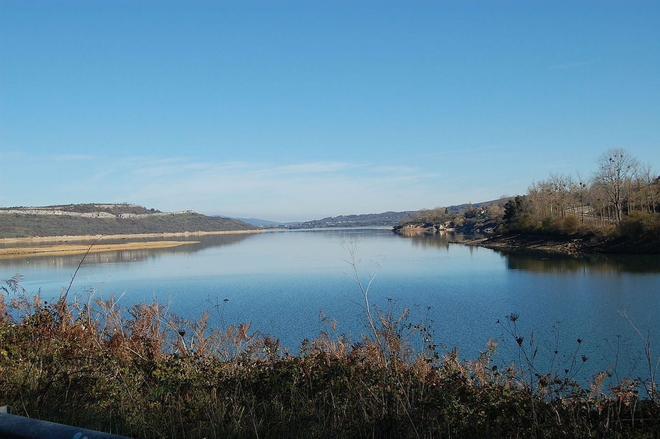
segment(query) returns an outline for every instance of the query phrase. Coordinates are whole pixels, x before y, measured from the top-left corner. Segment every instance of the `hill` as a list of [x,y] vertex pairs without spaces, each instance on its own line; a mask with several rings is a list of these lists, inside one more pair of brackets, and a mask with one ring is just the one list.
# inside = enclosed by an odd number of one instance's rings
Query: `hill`
[[303,229],[335,227],[355,227],[378,226],[394,226],[407,219],[414,217],[417,211],[409,211],[397,212],[390,211],[382,213],[366,214],[342,215],[304,222],[298,223],[292,223],[286,224],[287,228]]
[[503,197],[498,199],[480,202],[474,203],[466,203],[458,205],[448,206],[447,209],[449,213],[454,214],[460,214],[465,212],[471,209],[484,209],[493,206],[503,205],[514,197]]
[[248,224],[256,227],[265,228],[274,228],[283,226],[284,223],[268,220],[256,218],[244,218],[238,217],[234,219]]
[[415,215],[403,221],[393,228],[395,232],[403,234],[432,234],[444,230],[456,231],[461,234],[475,235],[491,234],[501,226],[504,212],[504,205],[512,198],[503,196],[503,198],[476,203],[469,203],[419,211],[415,212]]
[[211,217],[190,211],[174,213],[167,213],[130,204],[76,204],[40,207],[17,207],[0,209],[0,238],[18,238],[22,237],[115,234],[170,233],[181,232],[247,230],[255,227],[237,220],[221,217]]
[[80,214],[83,216],[122,216],[139,215],[160,214],[164,213],[155,209],[150,209],[142,206],[125,203],[86,203],[80,204],[55,205],[34,207],[19,206],[21,207],[0,207],[0,213],[31,213],[43,215],[69,215],[78,216],[75,214]]
[[[390,211],[381,213],[369,214],[364,214],[342,215],[303,222],[286,224],[287,228],[297,229],[302,228],[302,229],[336,227],[367,227],[371,226],[394,227],[401,224],[407,224],[416,222],[427,213],[437,210],[425,210],[407,211]],[[459,205],[447,206],[447,213],[455,215],[461,214],[470,209],[484,209],[494,205],[504,204],[510,198],[503,198],[499,199],[475,203],[468,203]],[[445,212],[444,206],[441,210]]]

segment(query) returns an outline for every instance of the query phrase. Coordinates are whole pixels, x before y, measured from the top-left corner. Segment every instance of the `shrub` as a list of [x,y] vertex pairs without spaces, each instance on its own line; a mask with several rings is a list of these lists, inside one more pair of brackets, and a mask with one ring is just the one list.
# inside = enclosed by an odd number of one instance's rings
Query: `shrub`
[[571,215],[564,218],[563,221],[561,229],[563,233],[571,235],[576,233],[578,229],[579,223],[578,219],[574,216]]
[[[59,302],[52,304],[12,292],[10,317],[0,321],[0,404],[9,404],[18,414],[145,438],[176,437],[533,437],[652,437],[659,427],[660,412],[657,399],[640,400],[637,381],[623,381],[605,393],[606,376],[600,373],[589,388],[582,388],[565,376],[527,373],[514,367],[500,371],[491,363],[496,347],[492,342],[476,361],[460,360],[456,351],[441,356],[427,327],[408,323],[406,311],[400,317],[391,312],[379,315],[375,336],[354,343],[325,331],[315,340],[304,341],[299,355],[293,356],[283,351],[275,339],[254,335],[248,324],[210,331],[205,318],[193,323],[173,318],[158,304],[142,305],[121,311],[112,300],[89,306]],[[526,358],[528,346],[515,327],[518,316],[511,315],[506,328]]]
[[654,213],[644,213],[636,212],[624,218],[619,225],[617,231],[619,236],[636,239],[647,237],[653,239],[660,239],[660,214]]

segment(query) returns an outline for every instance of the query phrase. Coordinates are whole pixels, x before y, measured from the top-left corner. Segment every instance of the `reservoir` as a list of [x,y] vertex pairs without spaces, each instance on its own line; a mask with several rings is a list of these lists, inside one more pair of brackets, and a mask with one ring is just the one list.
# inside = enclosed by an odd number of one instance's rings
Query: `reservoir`
[[[643,352],[643,338],[650,338],[656,351],[660,350],[660,258],[656,256],[595,256],[579,258],[517,253],[507,254],[487,249],[449,243],[441,236],[401,237],[386,229],[352,229],[279,232],[194,238],[201,242],[174,248],[89,254],[79,271],[69,296],[83,302],[115,295],[124,306],[156,301],[167,306],[170,312],[186,319],[195,319],[207,312],[213,327],[250,321],[252,330],[278,338],[289,351],[295,353],[303,340],[318,336],[323,330],[357,341],[368,332],[358,279],[365,285],[373,278],[368,296],[375,309],[400,313],[407,307],[410,311],[409,323],[427,325],[442,353],[456,348],[462,358],[475,359],[491,339],[498,344],[496,360],[503,364],[522,360],[515,341],[504,328],[512,323],[506,316],[517,315],[516,327],[526,346],[532,339],[537,347],[540,367],[558,367],[584,355],[588,359],[580,367],[580,377],[586,379],[599,370],[635,377],[648,375]],[[51,299],[58,296],[69,282],[82,256],[45,257],[0,261],[0,280],[20,274],[23,288]],[[414,336],[414,327],[404,329]]]

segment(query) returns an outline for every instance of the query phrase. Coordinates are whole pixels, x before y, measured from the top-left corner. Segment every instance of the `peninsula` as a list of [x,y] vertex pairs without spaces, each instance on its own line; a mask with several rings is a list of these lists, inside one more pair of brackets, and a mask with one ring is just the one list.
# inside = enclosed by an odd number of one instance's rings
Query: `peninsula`
[[607,151],[601,158],[594,176],[588,180],[565,175],[553,175],[546,179],[532,184],[526,194],[472,205],[464,205],[459,208],[439,208],[421,211],[413,218],[402,222],[392,230],[403,235],[431,234],[448,232],[458,235],[450,238],[471,245],[476,245],[501,250],[529,250],[573,255],[595,253],[660,254],[660,178],[649,166],[644,166],[623,149]]

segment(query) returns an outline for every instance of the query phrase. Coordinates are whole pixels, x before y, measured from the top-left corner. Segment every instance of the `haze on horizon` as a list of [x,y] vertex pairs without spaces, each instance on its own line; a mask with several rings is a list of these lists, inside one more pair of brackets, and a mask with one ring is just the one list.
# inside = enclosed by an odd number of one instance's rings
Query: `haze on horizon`
[[89,202],[129,202],[165,210],[191,209],[211,214],[279,220],[304,220],[340,214],[408,210],[486,200],[524,192],[531,182],[557,172],[590,177],[602,152],[620,146],[657,170],[660,165],[660,3],[652,1],[468,2],[297,2],[117,1],[109,2],[0,0],[0,206]]

